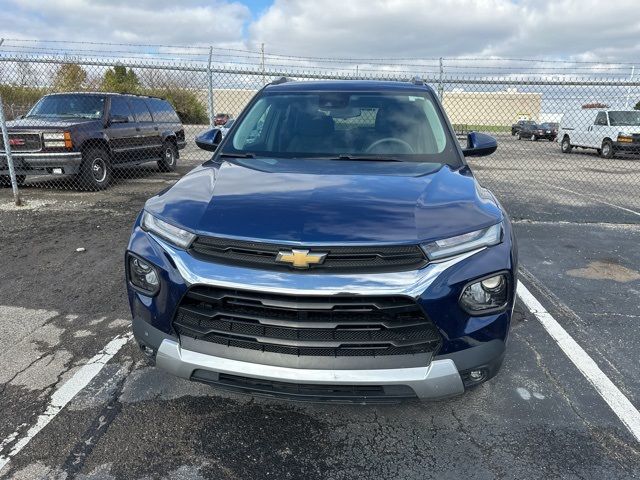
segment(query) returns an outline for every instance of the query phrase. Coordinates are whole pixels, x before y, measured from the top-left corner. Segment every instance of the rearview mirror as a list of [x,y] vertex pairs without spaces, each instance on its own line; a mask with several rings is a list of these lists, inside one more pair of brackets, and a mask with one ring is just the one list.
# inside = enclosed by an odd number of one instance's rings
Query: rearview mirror
[[206,131],[199,135],[195,138],[195,142],[198,147],[204,150],[211,151],[215,151],[221,142],[222,140],[222,131],[218,128],[213,128],[213,129]]
[[498,145],[496,139],[489,135],[477,132],[470,132],[467,136],[467,146],[462,150],[465,157],[477,157],[489,155],[496,151]]

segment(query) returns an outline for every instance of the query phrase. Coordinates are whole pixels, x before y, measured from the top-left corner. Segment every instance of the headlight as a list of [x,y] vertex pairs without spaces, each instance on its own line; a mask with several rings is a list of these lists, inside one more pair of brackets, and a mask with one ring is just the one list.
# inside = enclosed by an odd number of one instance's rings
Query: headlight
[[502,223],[498,223],[490,227],[464,234],[436,241],[428,244],[421,245],[430,260],[438,260],[443,258],[457,255],[469,251],[484,247],[495,245],[501,242],[502,238]]
[[150,296],[155,295],[158,291],[160,287],[159,277],[157,272],[153,265],[146,261],[136,256],[129,254],[128,259],[127,271],[130,283],[139,290]]
[[619,132],[618,135],[617,140],[618,142],[627,143],[632,143],[633,141],[633,137],[631,133],[625,132]]
[[64,132],[54,132],[52,133],[43,133],[43,138],[45,141],[48,140],[64,140]]
[[141,224],[144,229],[149,231],[177,246],[184,249],[188,248],[191,243],[195,239],[195,234],[163,221],[144,211]]
[[47,132],[42,134],[43,142],[45,148],[72,148],[73,144],[72,143],[70,132]]
[[504,308],[507,304],[509,299],[508,290],[508,280],[506,274],[501,274],[488,277],[470,284],[465,287],[460,298],[460,304],[462,308],[472,315],[481,314]]

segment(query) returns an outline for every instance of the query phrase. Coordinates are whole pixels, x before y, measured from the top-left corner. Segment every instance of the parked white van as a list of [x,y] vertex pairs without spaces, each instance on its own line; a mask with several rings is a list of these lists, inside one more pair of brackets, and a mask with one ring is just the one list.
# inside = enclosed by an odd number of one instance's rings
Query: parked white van
[[574,147],[596,149],[599,155],[605,158],[612,158],[616,152],[624,151],[640,153],[640,110],[607,110],[583,109],[566,113],[561,120],[557,140],[560,144],[562,153],[570,153]]

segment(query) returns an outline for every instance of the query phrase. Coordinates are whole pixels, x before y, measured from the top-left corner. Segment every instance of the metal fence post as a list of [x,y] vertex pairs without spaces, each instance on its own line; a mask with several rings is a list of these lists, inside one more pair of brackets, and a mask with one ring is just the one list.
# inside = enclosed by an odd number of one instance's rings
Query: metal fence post
[[264,43],[262,43],[261,46],[261,63],[262,81],[264,85],[265,69],[265,58]]
[[438,96],[441,102],[442,102],[443,98],[443,75],[444,71],[443,66],[443,57],[439,57],[439,70],[438,91]]
[[[627,90],[627,94],[626,98],[625,107],[627,109],[629,108],[629,104],[631,92],[631,86],[628,86]],[[630,84],[633,80],[635,72],[635,66],[631,66],[631,72],[629,80]]]
[[212,60],[213,47],[210,45],[209,54],[208,65],[207,69],[208,85],[208,105],[209,123],[211,129],[214,125],[214,110],[213,87],[213,82],[211,66]]
[[21,206],[21,201],[18,188],[15,171],[11,150],[8,133],[6,126],[2,96],[0,98],[0,129],[1,127],[5,153],[9,170],[9,174],[15,203],[16,206]]

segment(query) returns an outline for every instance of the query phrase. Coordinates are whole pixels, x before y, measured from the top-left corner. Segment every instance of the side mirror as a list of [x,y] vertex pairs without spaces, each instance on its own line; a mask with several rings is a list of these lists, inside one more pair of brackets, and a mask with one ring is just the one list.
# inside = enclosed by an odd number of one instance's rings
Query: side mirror
[[201,149],[209,151],[215,151],[221,142],[223,136],[221,130],[218,128],[214,128],[204,132],[196,137],[195,140],[196,145]]
[[462,150],[465,157],[477,157],[489,155],[496,151],[498,145],[496,139],[492,136],[476,132],[470,132],[467,136],[467,146]]
[[111,115],[109,119],[109,123],[111,124],[128,123],[129,121],[128,117],[123,115]]

